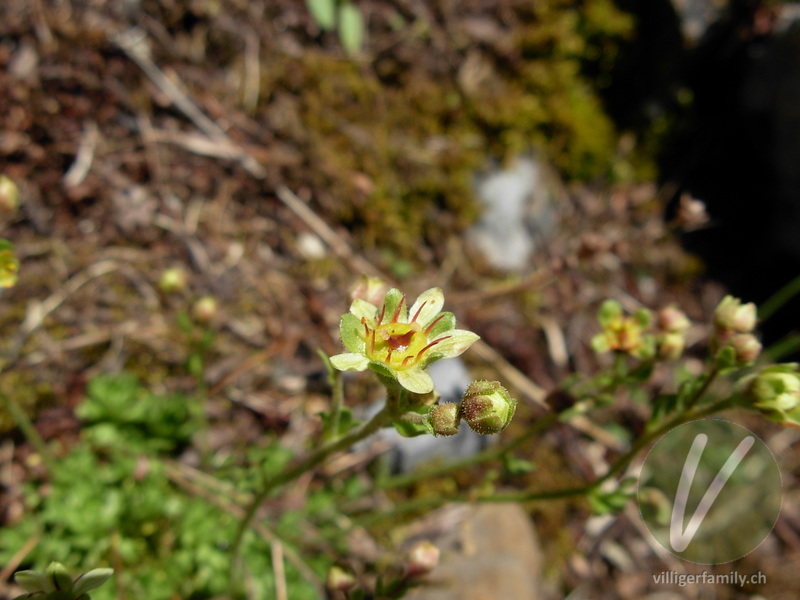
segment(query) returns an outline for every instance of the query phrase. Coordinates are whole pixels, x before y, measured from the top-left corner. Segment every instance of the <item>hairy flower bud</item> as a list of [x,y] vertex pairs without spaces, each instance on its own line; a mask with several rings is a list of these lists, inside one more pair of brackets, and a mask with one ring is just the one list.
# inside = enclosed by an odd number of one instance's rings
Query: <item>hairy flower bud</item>
[[406,576],[411,577],[415,577],[426,574],[433,570],[438,564],[440,555],[440,551],[435,545],[428,541],[422,541],[415,545],[409,553],[409,560],[406,566]]
[[659,310],[657,314],[657,321],[659,329],[667,333],[682,333],[686,331],[690,328],[691,324],[685,313],[681,310],[673,306],[668,306]]
[[792,411],[800,406],[800,376],[795,372],[780,372],[765,370],[752,381],[750,391],[755,401],[754,405],[758,408],[767,412],[781,414]]
[[188,282],[188,276],[184,270],[176,267],[167,269],[163,272],[159,281],[159,289],[166,293],[173,293],[185,290]]
[[728,342],[735,352],[737,362],[743,364],[749,364],[755,361],[758,357],[762,349],[762,345],[754,335],[747,333],[735,334]]
[[434,435],[446,437],[452,436],[458,433],[461,417],[460,411],[461,407],[455,403],[444,403],[433,407],[428,417]]
[[754,330],[757,319],[757,310],[754,303],[741,304],[740,299],[727,295],[720,303],[715,310],[714,315],[714,325],[722,332],[729,332],[750,333]]
[[193,317],[199,322],[204,323],[208,323],[212,321],[216,315],[218,310],[218,306],[216,300],[210,296],[204,296],[195,302],[192,309]]
[[681,355],[685,347],[685,339],[683,333],[679,332],[666,332],[657,336],[657,354],[660,359],[669,361],[678,359]]
[[498,433],[507,427],[513,417],[517,402],[499,382],[493,381],[474,381],[469,386],[462,399],[461,412],[471,429],[477,433],[484,435]]
[[0,175],[0,212],[11,213],[15,212],[19,204],[19,190],[15,182],[5,175]]
[[326,587],[330,590],[344,592],[351,590],[355,586],[356,582],[354,577],[351,573],[336,565],[333,565],[329,570],[326,579]]

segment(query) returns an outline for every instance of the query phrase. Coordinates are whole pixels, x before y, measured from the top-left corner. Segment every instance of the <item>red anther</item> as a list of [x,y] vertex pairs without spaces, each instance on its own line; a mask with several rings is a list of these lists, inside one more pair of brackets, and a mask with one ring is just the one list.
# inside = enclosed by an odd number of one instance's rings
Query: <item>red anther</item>
[[445,313],[441,313],[433,322],[431,322],[425,330],[425,333],[428,334],[432,329],[439,321],[445,317]]
[[385,312],[386,305],[384,303],[381,308],[381,310],[378,321],[378,325],[380,325],[382,323]]
[[425,352],[432,347],[440,342],[450,338],[452,336],[446,336],[437,339],[425,346],[417,355],[416,359],[419,360],[424,352]]
[[416,312],[410,322],[415,322],[420,313],[427,302],[427,300],[422,303],[422,304]]
[[392,322],[397,322],[401,309],[405,301],[405,295],[403,295],[398,305],[392,318]]

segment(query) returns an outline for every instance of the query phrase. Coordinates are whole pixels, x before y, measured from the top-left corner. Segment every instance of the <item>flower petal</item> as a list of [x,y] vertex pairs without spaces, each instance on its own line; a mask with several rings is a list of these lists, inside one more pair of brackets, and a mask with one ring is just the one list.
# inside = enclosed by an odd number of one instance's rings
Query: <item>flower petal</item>
[[409,311],[409,318],[414,320],[424,327],[428,325],[438,315],[442,308],[444,303],[444,296],[442,290],[438,288],[432,288],[423,292],[419,296]]
[[361,354],[351,353],[345,353],[332,356],[330,359],[332,365],[337,369],[343,371],[362,371],[366,370],[369,364],[369,359],[365,356]]
[[392,321],[397,312],[397,322],[403,323],[407,322],[407,304],[405,300],[405,295],[396,288],[393,288],[386,294],[382,311],[384,315],[382,322],[387,323]]
[[432,378],[428,372],[421,368],[412,368],[414,367],[405,370],[397,371],[397,381],[407,390],[419,394],[426,394],[434,390],[434,384]]
[[359,318],[352,314],[347,313],[342,316],[340,323],[340,334],[342,341],[347,349],[351,352],[361,354],[365,353],[364,327]]
[[357,297],[352,303],[350,307],[350,313],[360,320],[364,316],[370,324],[374,324],[378,315],[378,308],[374,305]]
[[433,352],[439,353],[445,358],[451,358],[460,355],[465,351],[476,341],[481,338],[473,332],[465,330],[453,330],[445,333],[441,342],[437,343],[433,348]]

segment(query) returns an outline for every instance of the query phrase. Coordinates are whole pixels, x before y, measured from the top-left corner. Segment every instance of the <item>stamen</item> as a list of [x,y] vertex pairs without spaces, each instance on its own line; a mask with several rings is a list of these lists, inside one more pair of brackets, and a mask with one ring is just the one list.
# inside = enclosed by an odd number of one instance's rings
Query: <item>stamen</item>
[[382,323],[385,312],[386,304],[385,306],[385,302],[382,306],[379,318],[377,324],[379,325]]
[[409,355],[404,358],[402,362],[402,367],[406,367],[409,363],[409,361],[414,360],[414,357]]
[[397,322],[400,312],[405,301],[405,295],[403,295],[398,305],[392,318],[392,322]]
[[362,317],[360,322],[364,325],[365,331],[365,338],[366,340],[369,336],[369,331],[370,331],[366,321],[366,317]]
[[370,354],[374,356],[375,350],[375,330],[372,330],[371,342],[370,349]]
[[422,304],[416,312],[410,322],[415,322],[420,313],[427,302],[427,300],[422,303]]
[[393,350],[393,349],[390,348],[387,355],[386,360],[385,358],[385,363],[390,365],[391,363],[391,358]]
[[441,313],[433,322],[431,322],[425,330],[425,333],[428,334],[438,322],[446,316],[445,313]]
[[452,336],[446,336],[437,339],[427,345],[421,350],[419,352],[416,357],[416,361],[420,359],[423,353],[424,353],[432,347],[440,342],[450,338]]

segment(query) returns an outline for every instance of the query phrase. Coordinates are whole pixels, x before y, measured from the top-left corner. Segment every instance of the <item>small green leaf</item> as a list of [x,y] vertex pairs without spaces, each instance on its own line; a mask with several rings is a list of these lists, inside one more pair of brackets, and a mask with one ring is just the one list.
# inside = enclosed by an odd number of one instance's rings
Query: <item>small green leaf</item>
[[358,8],[350,2],[345,2],[339,8],[339,37],[342,45],[349,54],[354,54],[361,50],[363,42],[364,32],[364,25],[362,16]]
[[335,8],[336,0],[306,0],[306,4],[308,9],[318,26],[324,30],[332,30],[335,24]]
[[511,475],[522,475],[534,471],[536,468],[534,464],[530,461],[516,457],[510,454],[505,454],[503,457],[503,466],[506,472]]

